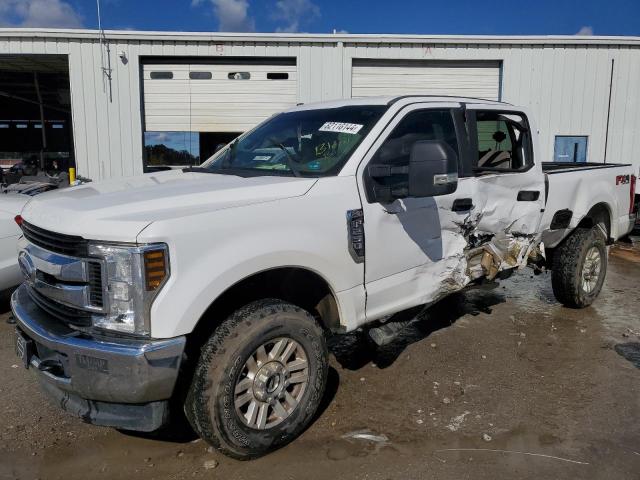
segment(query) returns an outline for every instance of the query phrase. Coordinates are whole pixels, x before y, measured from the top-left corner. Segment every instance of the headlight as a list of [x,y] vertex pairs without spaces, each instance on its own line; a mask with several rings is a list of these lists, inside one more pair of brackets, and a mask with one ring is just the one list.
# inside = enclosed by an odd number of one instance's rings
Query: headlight
[[150,335],[150,309],[154,298],[166,281],[169,275],[168,249],[165,244],[154,244],[142,246],[129,246],[102,244],[89,244],[89,256],[101,259],[103,263],[103,278],[106,283],[103,288],[105,314],[94,316],[93,324],[95,327],[139,335]]

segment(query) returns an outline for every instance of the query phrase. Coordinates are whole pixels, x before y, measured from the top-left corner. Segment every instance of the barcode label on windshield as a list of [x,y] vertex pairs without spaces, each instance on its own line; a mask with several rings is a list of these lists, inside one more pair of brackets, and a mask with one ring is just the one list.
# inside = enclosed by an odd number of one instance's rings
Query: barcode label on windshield
[[327,122],[319,128],[319,131],[335,132],[340,133],[357,134],[364,125],[358,124],[347,123],[337,122]]

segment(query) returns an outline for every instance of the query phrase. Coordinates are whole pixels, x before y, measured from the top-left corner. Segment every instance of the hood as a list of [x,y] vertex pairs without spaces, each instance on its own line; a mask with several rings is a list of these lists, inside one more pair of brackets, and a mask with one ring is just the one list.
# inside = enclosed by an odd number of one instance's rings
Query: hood
[[244,178],[236,176],[174,170],[121,179],[89,183],[82,185],[40,194],[32,199],[21,213],[25,220],[39,227],[61,233],[81,236],[85,238],[110,241],[134,241],[139,232],[151,223],[163,220],[304,195],[315,183],[316,179],[270,176]]

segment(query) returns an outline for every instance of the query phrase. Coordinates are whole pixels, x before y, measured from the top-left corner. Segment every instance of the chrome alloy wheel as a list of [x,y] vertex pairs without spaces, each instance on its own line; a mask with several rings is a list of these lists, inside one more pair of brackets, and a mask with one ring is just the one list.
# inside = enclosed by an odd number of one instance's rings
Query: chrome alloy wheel
[[248,358],[236,382],[234,400],[236,412],[244,424],[251,428],[262,430],[276,426],[290,416],[297,406],[308,385],[309,377],[307,355],[301,345],[293,339],[281,337],[271,340],[257,348]]
[[599,250],[596,246],[592,246],[587,252],[582,270],[582,289],[588,294],[595,290],[598,281],[602,266],[602,258]]

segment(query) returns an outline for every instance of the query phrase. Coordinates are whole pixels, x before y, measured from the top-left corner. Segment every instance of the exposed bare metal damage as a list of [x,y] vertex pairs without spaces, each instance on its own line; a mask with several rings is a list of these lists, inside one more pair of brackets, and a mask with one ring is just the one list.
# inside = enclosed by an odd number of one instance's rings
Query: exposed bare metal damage
[[[495,279],[501,272],[525,267],[531,259],[536,259],[541,255],[539,247],[540,241],[540,235],[522,233],[514,231],[514,226],[518,225],[525,230],[529,230],[526,226],[525,220],[518,218],[510,223],[502,230],[492,234],[499,225],[483,223],[485,230],[479,226],[481,222],[485,217],[486,202],[483,209],[475,207],[461,220],[451,220],[458,228],[457,234],[467,243],[464,249],[464,256],[459,258],[459,262],[466,264],[463,270],[465,279],[461,282],[459,270],[451,270],[452,279],[444,281],[447,285],[455,285],[457,289],[471,282],[484,278],[491,280]],[[452,211],[449,215],[455,215]]]

